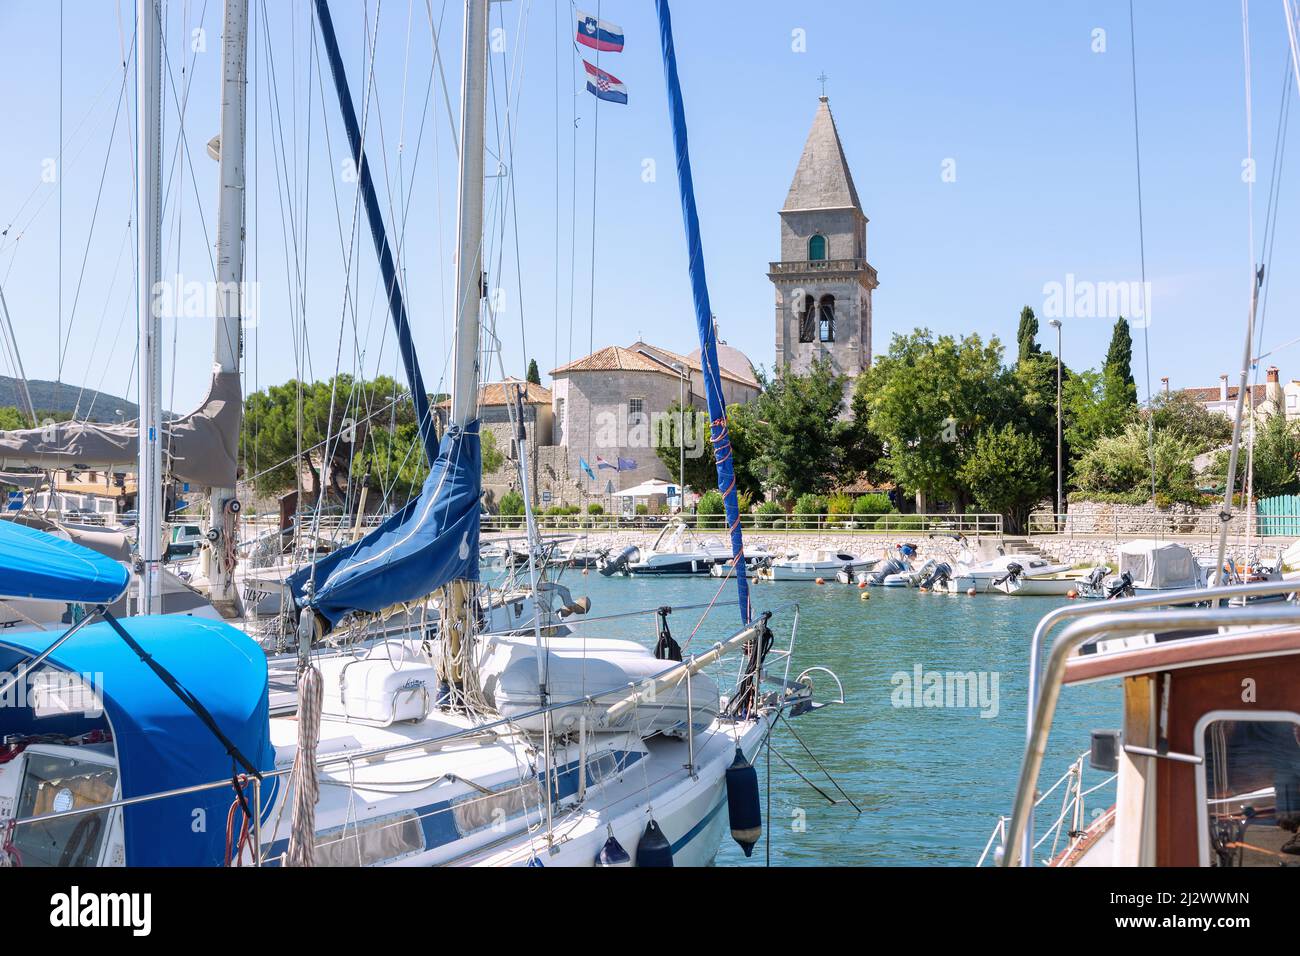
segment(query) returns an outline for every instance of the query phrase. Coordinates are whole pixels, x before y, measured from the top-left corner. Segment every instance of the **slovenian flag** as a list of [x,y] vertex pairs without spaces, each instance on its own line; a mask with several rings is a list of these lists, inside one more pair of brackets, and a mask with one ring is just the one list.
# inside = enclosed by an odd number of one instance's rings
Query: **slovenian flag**
[[626,104],[628,100],[626,89],[623,83],[615,77],[584,60],[583,62],[587,73],[587,90],[599,99],[622,104]]
[[598,51],[607,52],[622,52],[624,45],[624,37],[622,29],[616,25],[577,10],[577,28],[576,39],[578,43]]

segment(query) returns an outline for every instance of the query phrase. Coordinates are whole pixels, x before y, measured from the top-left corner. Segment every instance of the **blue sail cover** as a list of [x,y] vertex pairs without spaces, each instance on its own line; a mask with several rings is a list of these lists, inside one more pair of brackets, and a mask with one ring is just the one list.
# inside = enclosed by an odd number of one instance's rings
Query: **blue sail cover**
[[106,556],[55,536],[11,521],[0,521],[0,597],[37,599],[92,604],[111,604],[125,592],[129,582],[129,572],[122,564]]
[[[97,729],[111,729],[123,797],[128,798],[232,778],[233,761],[215,735],[137,655],[107,623],[91,624],[65,642],[41,665],[80,676],[102,699],[102,714],[89,706],[84,713],[38,718],[24,697],[0,709],[0,736],[54,733],[76,736]],[[252,639],[224,622],[178,615],[128,618],[121,623],[128,633],[208,710],[219,728],[260,772],[274,769],[274,750],[269,734],[267,667],[265,653]],[[124,807],[126,863],[133,866],[215,866],[224,864],[227,813],[236,797],[232,786],[227,786]],[[60,637],[56,632],[0,632],[0,671],[12,673]],[[262,785],[263,824],[268,821],[279,778],[267,777]],[[251,780],[246,787],[249,805],[254,804]]]
[[726,413],[716,349],[716,338],[709,296],[700,229],[695,200],[683,100],[677,68],[668,0],[656,0],[683,216],[688,246],[689,269],[701,350],[701,364],[711,425],[711,440],[714,448],[719,488],[722,494],[731,539],[734,568],[737,580],[739,607],[743,623],[750,622],[751,612],[732,451],[728,433]]
[[332,627],[350,611],[377,612],[396,603],[421,599],[454,579],[478,580],[479,500],[481,452],[478,420],[463,431],[453,426],[442,439],[436,459],[418,497],[358,541],[296,572],[286,580],[299,607],[313,607]]

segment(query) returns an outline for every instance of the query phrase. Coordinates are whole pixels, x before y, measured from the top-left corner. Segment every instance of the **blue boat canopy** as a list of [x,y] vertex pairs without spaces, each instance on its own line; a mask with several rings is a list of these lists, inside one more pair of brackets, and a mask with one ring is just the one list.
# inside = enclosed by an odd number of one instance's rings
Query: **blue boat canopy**
[[465,431],[452,426],[442,438],[435,461],[419,495],[365,537],[295,572],[287,580],[297,606],[313,608],[332,626],[352,611],[377,612],[396,603],[419,600],[454,579],[478,580],[481,460],[479,422],[475,419]]
[[[110,729],[117,755],[122,797],[133,797],[232,778],[235,762],[215,735],[106,622],[98,622],[73,635],[41,665],[76,675],[102,698],[102,714],[93,706],[80,713],[38,718],[23,694],[0,710],[0,733],[23,735],[54,733],[75,736],[97,729]],[[260,772],[274,769],[274,751],[269,734],[267,666],[263,650],[242,632],[220,621],[171,615],[129,618],[119,622],[132,638],[206,709],[222,732]],[[135,866],[212,866],[224,863],[227,814],[236,797],[232,785],[124,807],[126,863]],[[0,671],[12,673],[59,638],[57,632],[0,632]],[[278,778],[264,778],[261,793],[264,819],[269,816]],[[251,781],[246,789],[250,806],[253,801]]]
[[12,521],[0,521],[0,597],[36,599],[93,604],[112,604],[127,590],[130,572],[121,563],[82,546]]

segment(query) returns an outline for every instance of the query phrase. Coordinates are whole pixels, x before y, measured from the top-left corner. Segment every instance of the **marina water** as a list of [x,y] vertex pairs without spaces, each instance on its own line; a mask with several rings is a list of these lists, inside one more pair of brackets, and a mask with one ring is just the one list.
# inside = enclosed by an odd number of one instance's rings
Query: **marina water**
[[[772,747],[839,803],[833,807],[774,754],[771,758],[771,815],[764,818],[764,838],[748,861],[729,838],[719,850],[718,865],[763,865],[769,851],[772,865],[974,865],[1001,814],[1009,814],[1023,749],[1029,644],[1036,622],[1065,598],[947,595],[900,588],[860,590],[833,582],[820,586],[791,582],[754,583],[754,611],[773,610],[774,650],[788,647],[795,602],[800,608],[792,677],[813,663],[831,667],[843,683],[846,702],[790,721],[792,728],[864,812],[860,815],[835,790],[787,727],[778,725]],[[559,579],[576,594],[592,598],[591,618],[666,605],[717,603],[701,622],[704,610],[680,610],[669,618],[672,634],[690,655],[739,629],[734,583],[707,577],[606,577],[569,570]],[[1119,687],[1107,684],[1067,689],[1062,695],[1039,788],[1047,789],[1087,747],[1090,730],[1108,728],[1118,710]],[[976,674],[977,699],[945,699],[912,687],[919,666],[924,685],[935,674]],[[599,622],[577,631],[654,643],[658,618],[646,615]],[[1059,790],[1039,808],[1039,833],[1055,819],[1060,809]],[[1113,784],[1088,799],[1087,818],[1113,803]],[[714,672],[721,686],[731,686],[740,661],[733,655]],[[834,699],[835,682],[815,674],[816,699]],[[1107,775],[1087,767],[1084,787],[1100,783]],[[766,790],[768,770],[765,759],[756,760],[760,787]],[[771,661],[770,668],[779,675],[783,665]]]

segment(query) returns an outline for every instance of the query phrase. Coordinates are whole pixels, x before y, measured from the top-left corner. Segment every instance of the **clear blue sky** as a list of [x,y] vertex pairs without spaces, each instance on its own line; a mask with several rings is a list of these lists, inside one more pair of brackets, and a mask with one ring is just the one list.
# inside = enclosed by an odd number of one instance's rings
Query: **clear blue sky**
[[[938,332],[994,334],[1012,344],[1021,305],[1043,306],[1045,282],[1137,280],[1139,263],[1127,2],[1083,2],[676,2],[676,31],[712,296],[723,338],[763,366],[773,362],[773,293],[764,272],[778,253],[778,214],[817,103],[819,72],[828,74],[827,91],[867,216],[869,258],[881,276],[874,302],[874,351],[886,351],[891,334],[925,324]],[[568,3],[518,0],[492,6],[506,52],[492,56],[497,130],[503,129],[506,71],[516,103],[513,160],[515,199],[502,228],[501,177],[488,183],[493,283],[505,289],[499,332],[506,372],[522,375],[525,353],[546,370],[599,346],[644,338],[676,351],[694,348],[694,331],[653,4],[650,0],[587,0],[584,8],[624,27],[627,49],[600,62],[629,86],[630,105],[596,104],[582,89]],[[56,0],[0,6],[6,134],[0,162],[0,273],[30,377],[55,378],[62,326],[62,381],[134,395],[130,145],[133,80],[109,148],[135,5],[127,0]],[[1136,29],[1148,278],[1152,285],[1151,384],[1210,385],[1238,363],[1249,287],[1241,6],[1232,0],[1188,4],[1138,0]],[[261,284],[260,323],[249,343],[247,383],[265,386],[295,375],[396,368],[367,230],[354,232],[352,312],[344,302],[354,187],[339,174],[347,150],[328,73],[314,58],[309,3],[253,0],[248,273]],[[424,0],[383,0],[380,11],[367,150],[390,184],[389,229],[404,232],[403,264],[426,381],[435,388],[446,367],[456,164],[440,78],[425,103],[433,44]],[[203,146],[217,129],[220,0],[173,0],[168,9],[165,176],[169,178],[163,274],[208,279],[217,173]],[[1252,3],[1256,244],[1261,245],[1287,47],[1280,3]],[[1264,349],[1296,336],[1297,173],[1282,176]],[[165,405],[182,411],[200,399],[210,360],[211,322],[190,317],[168,325]],[[364,23],[375,24],[376,2],[333,0],[356,102],[366,75]],[[1066,320],[1065,361],[1078,368],[1099,364],[1111,333],[1108,319]],[[431,0],[452,101],[459,95],[460,4]],[[43,160],[59,156],[60,85],[63,117],[62,276],[60,283],[58,187],[42,181]],[[592,309],[592,141],[597,123],[594,305]],[[1285,378],[1300,377],[1300,345],[1275,355]],[[178,108],[186,83],[185,149],[177,159]],[[1142,331],[1136,330],[1135,372],[1144,395]],[[310,357],[295,358],[304,316]],[[191,51],[194,28],[206,28],[206,50]],[[1095,28],[1106,30],[1106,52],[1093,52]],[[941,179],[945,159],[956,160],[956,182]],[[657,180],[643,182],[644,160],[656,162]],[[506,152],[501,132],[489,134],[494,151]],[[791,49],[801,29],[807,51]]]

